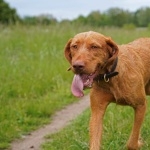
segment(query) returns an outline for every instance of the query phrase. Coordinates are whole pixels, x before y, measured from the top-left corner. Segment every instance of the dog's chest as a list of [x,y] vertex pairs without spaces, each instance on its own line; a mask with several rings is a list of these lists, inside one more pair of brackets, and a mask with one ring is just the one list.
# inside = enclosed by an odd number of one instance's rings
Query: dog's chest
[[105,91],[107,92],[105,93],[109,93],[112,94],[114,98],[113,101],[115,103],[121,105],[127,105],[132,106],[136,105],[136,101],[132,100],[134,99],[137,99],[137,93],[136,95],[131,92],[128,91],[130,90],[128,90],[123,86],[119,85],[118,86],[116,81],[115,83],[117,84],[112,83],[111,81],[109,82],[102,81],[98,83],[98,86]]

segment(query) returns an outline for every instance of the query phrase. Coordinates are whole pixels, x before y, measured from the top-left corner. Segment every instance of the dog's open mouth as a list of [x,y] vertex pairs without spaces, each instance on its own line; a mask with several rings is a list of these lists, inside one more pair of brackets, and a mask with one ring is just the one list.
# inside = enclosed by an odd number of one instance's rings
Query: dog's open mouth
[[74,96],[79,97],[80,97],[84,96],[83,89],[87,88],[91,88],[92,87],[93,79],[95,78],[96,74],[97,73],[93,73],[91,74],[80,74],[82,75],[78,74],[75,74],[72,82],[71,90]]

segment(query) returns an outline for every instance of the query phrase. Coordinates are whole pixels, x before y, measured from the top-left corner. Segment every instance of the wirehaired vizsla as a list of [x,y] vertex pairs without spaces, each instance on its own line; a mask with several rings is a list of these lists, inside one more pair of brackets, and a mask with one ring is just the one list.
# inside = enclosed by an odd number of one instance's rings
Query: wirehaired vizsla
[[73,94],[77,97],[83,97],[83,89],[87,88],[91,88],[90,95],[91,108],[90,131],[90,150],[99,150],[101,145],[102,131],[103,116],[108,105],[112,102],[123,105],[128,105],[133,108],[135,113],[134,118],[134,122],[131,134],[129,139],[127,143],[127,150],[138,150],[142,144],[140,140],[140,130],[144,117],[146,109],[146,95],[150,95],[150,38],[141,38],[134,41],[130,43],[123,45],[117,45],[112,39],[94,31],[90,31],[77,34],[71,39],[67,42],[65,49],[65,57],[69,62],[71,66],[69,69],[73,71],[75,75],[72,84],[71,89]]

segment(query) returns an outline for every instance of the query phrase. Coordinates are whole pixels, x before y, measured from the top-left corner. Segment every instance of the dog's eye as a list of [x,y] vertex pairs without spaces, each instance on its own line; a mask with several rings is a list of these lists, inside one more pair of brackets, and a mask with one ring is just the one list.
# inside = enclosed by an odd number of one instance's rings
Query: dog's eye
[[98,49],[98,46],[94,45],[93,46],[92,44],[91,49]]
[[77,45],[73,45],[71,46],[73,49],[77,49],[79,47]]

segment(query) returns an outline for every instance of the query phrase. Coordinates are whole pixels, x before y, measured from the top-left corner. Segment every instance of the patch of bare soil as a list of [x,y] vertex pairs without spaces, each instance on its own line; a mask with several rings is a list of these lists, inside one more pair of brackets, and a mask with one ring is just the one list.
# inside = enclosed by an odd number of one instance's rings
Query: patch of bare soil
[[55,114],[54,115],[50,124],[46,125],[43,127],[22,138],[21,140],[17,140],[13,142],[11,146],[11,150],[40,150],[40,148],[41,144],[45,141],[44,137],[47,135],[52,134],[57,132],[64,127],[70,123],[70,121],[74,119],[80,114],[87,108],[89,107],[89,96],[86,96],[81,99],[81,100],[76,103],[74,103],[70,105],[59,111]]

